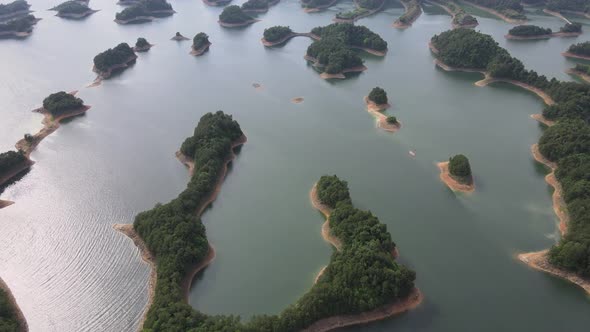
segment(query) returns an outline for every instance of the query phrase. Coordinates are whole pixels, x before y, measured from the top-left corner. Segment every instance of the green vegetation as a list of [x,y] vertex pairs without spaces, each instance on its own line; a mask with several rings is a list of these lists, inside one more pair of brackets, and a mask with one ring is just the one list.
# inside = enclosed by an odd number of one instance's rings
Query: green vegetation
[[139,2],[131,6],[126,8],[122,11],[116,14],[116,19],[120,21],[130,21],[139,18],[143,17],[160,16],[170,15],[173,13],[173,9],[171,5],[165,0],[140,0]]
[[54,116],[57,116],[72,110],[80,109],[83,105],[83,100],[63,91],[59,91],[61,92],[54,93],[50,95],[43,100],[43,108],[45,109]]
[[398,121],[396,117],[394,116],[389,116],[386,118],[386,122],[389,124],[398,124]]
[[33,27],[37,22],[37,19],[32,15],[26,15],[26,16],[13,19],[9,20],[5,22],[0,22],[0,34],[4,32],[11,32],[28,33],[32,31]]
[[554,11],[561,11],[565,10],[581,12],[586,12],[590,11],[590,0],[547,0],[547,9]]
[[85,4],[81,3],[77,1],[71,0],[73,1],[67,1],[51,9],[58,11],[58,14],[82,14],[87,12],[91,9]]
[[301,1],[303,6],[308,9],[312,9],[327,8],[327,7],[332,5],[333,3],[332,2],[336,3],[335,2],[334,0],[303,0]]
[[543,28],[538,26],[532,25],[519,25],[509,30],[509,35],[516,36],[528,37],[531,36],[537,36],[550,35],[553,33],[552,29],[548,28]]
[[[21,327],[17,317],[16,311],[9,299],[8,295],[4,289],[0,289],[0,331],[5,332],[16,332],[21,330]],[[0,173],[1,171],[2,154],[0,154]]]
[[567,52],[578,55],[585,56],[590,56],[590,42],[586,41],[588,42],[579,43],[571,45],[568,49]]
[[370,10],[379,8],[385,1],[386,0],[357,0],[356,2],[359,7],[361,8],[368,9]]
[[138,38],[135,44],[135,47],[139,49],[144,49],[142,48],[150,47],[151,45],[145,38],[139,37],[141,38]]
[[[22,151],[9,151],[0,153],[0,177],[4,173],[9,171],[26,160],[26,158]],[[1,323],[2,312],[1,298],[0,301],[0,320]],[[4,331],[1,328],[0,331]],[[0,328],[2,324],[0,324]]]
[[353,20],[357,18],[367,14],[378,9],[384,4],[385,0],[360,0],[356,1],[357,8],[353,10],[345,12],[340,12],[336,14],[336,19],[347,20]]
[[466,183],[468,184],[472,183],[472,174],[470,165],[469,161],[467,157],[461,154],[453,156],[449,160],[449,172],[452,177],[458,181],[462,183]]
[[572,69],[575,71],[580,72],[587,75],[590,75],[590,65],[579,64],[575,64],[577,65]]
[[253,17],[245,13],[239,6],[235,5],[231,5],[224,8],[222,12],[219,16],[219,21],[226,23],[235,24],[246,23],[253,20]]
[[298,331],[323,318],[343,314],[351,314],[371,310],[407,296],[414,287],[415,273],[395,261],[391,253],[395,247],[386,226],[369,212],[356,209],[352,206],[347,184],[336,177],[323,176],[318,183],[317,194],[322,203],[334,208],[329,221],[332,232],[343,241],[343,249],[333,253],[330,263],[317,283],[295,303],[276,315],[257,316],[245,324],[240,323],[239,318],[231,316],[209,316],[195,310],[184,301],[180,284],[187,272],[208,254],[208,243],[204,227],[195,211],[215,189],[221,171],[231,151],[231,144],[243,135],[239,125],[232,117],[220,111],[214,114],[210,113],[203,116],[191,137],[187,138],[181,147],[181,152],[195,161],[195,171],[187,187],[178,197],[166,204],[157,204],[153,209],[137,214],[133,227],[144,240],[150,250],[156,257],[158,275],[154,300],[144,324],[144,331],[154,332],[167,331],[206,331],[283,332]]
[[404,14],[396,20],[395,24],[408,25],[412,23],[422,12],[421,5],[421,0],[399,0],[404,3],[407,8]]
[[379,87],[374,87],[376,88],[373,88],[368,96],[368,99],[376,104],[386,104],[388,103],[388,99],[387,94],[385,90]]
[[209,37],[206,33],[200,32],[193,38],[193,46],[192,44],[193,49],[197,50],[205,46],[210,44],[210,42],[208,38]]
[[[456,29],[433,37],[432,42],[439,50],[441,59],[446,59],[459,67],[477,67],[488,71],[492,77],[516,80],[530,85],[547,93],[557,104],[546,106],[542,113],[546,119],[557,121],[555,125],[546,129],[539,141],[539,152],[549,160],[557,163],[556,177],[561,182],[570,219],[566,236],[550,250],[549,258],[551,263],[557,266],[580,274],[585,277],[590,277],[590,201],[590,162],[590,86],[573,82],[560,82],[554,78],[549,80],[545,77],[525,68],[519,60],[510,56],[508,52],[497,45],[490,36],[464,29]],[[590,51],[590,43],[573,45],[570,49],[581,53]]]
[[467,1],[487,8],[495,10],[509,18],[514,19],[526,19],[526,16],[524,14],[524,9],[520,1],[521,0],[469,0]]
[[459,27],[464,27],[462,26],[471,27],[476,26],[479,24],[476,18],[466,13],[464,9],[453,0],[435,0],[435,2],[440,4],[448,9],[452,14],[453,18],[452,22],[454,26]]
[[266,41],[271,42],[276,42],[288,36],[294,32],[287,26],[273,26],[275,27],[268,28],[264,30],[263,36]]
[[30,6],[27,1],[23,0],[17,0],[7,4],[0,4],[0,16],[6,16],[17,13],[23,11],[28,11]]
[[242,10],[246,11],[250,10],[254,11],[261,10],[268,10],[269,6],[269,4],[268,0],[249,0],[244,3],[241,5]]
[[126,43],[122,43],[113,48],[114,49],[109,49],[101,53],[94,57],[94,65],[97,70],[101,72],[107,72],[114,66],[125,64],[135,57],[135,54],[132,48]]
[[566,23],[561,29],[560,27],[560,32],[567,33],[578,33],[582,32],[582,26],[580,23],[574,22],[572,23]]
[[334,23],[327,26],[314,28],[311,32],[316,35],[321,37],[323,39],[337,39],[347,46],[367,48],[374,50],[381,51],[387,50],[387,42],[380,37],[380,36],[364,26],[359,26],[348,23]]

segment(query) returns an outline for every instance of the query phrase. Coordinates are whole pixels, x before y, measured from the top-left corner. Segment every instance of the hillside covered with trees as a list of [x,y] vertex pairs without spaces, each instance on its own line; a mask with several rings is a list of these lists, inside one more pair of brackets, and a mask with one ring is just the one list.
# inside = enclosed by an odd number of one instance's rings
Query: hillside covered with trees
[[276,42],[288,36],[294,32],[287,26],[273,26],[273,27],[265,29],[263,35],[264,39],[269,42]]
[[78,14],[79,15],[87,13],[92,10],[88,7],[88,5],[87,4],[79,2],[80,1],[70,0],[72,1],[67,1],[51,9],[58,12],[58,15]]
[[388,99],[387,94],[385,90],[379,87],[374,87],[371,91],[368,96],[368,99],[378,105],[382,104],[386,104],[388,103]]
[[[550,251],[549,258],[551,263],[557,266],[577,273],[585,277],[590,277],[590,203],[590,86],[574,82],[561,82],[554,78],[550,80],[534,71],[525,69],[521,61],[513,57],[493,40],[491,36],[465,29],[456,29],[433,37],[432,42],[439,52],[437,56],[446,63],[448,62],[454,66],[480,68],[487,71],[493,77],[519,81],[541,90],[548,94],[557,104],[544,107],[543,116],[557,123],[545,130],[539,141],[539,150],[544,157],[557,164],[556,176],[563,188],[565,202],[570,219],[566,235]],[[571,46],[585,53],[590,43]]]
[[110,70],[114,66],[121,65],[126,63],[135,58],[135,54],[132,48],[126,43],[121,43],[114,48],[105,51],[100,53],[94,57],[94,65],[97,70],[101,72],[105,72]]
[[193,39],[193,43],[192,47],[196,50],[201,48],[205,46],[210,44],[209,37],[206,33],[202,32],[199,32]]
[[231,5],[224,8],[222,12],[219,16],[219,21],[224,23],[235,24],[241,24],[249,22],[255,19],[243,11],[239,6],[235,5]]
[[586,41],[588,42],[584,42],[571,45],[568,49],[567,52],[577,55],[586,56],[590,56],[590,42]]
[[586,12],[590,11],[590,0],[548,0],[546,6],[547,9],[554,11],[565,11]]
[[170,3],[165,0],[140,0],[135,4],[131,6],[126,8],[122,11],[116,14],[116,20],[123,22],[133,21],[134,20],[147,17],[160,17],[172,15],[174,12],[172,7]]
[[4,33],[5,34],[12,32],[21,33],[29,33],[33,30],[33,26],[38,22],[35,16],[29,14],[25,16],[12,19],[2,22],[0,22],[0,35]]
[[468,159],[464,154],[460,154],[449,158],[449,172],[452,177],[456,180],[461,183],[469,184],[473,182],[472,174],[470,164]]
[[50,95],[43,100],[43,108],[54,116],[60,115],[69,111],[79,109],[84,106],[83,100],[63,91],[59,91],[61,92],[54,93]]
[[395,21],[394,25],[400,27],[404,27],[409,26],[413,22],[421,15],[422,11],[421,4],[421,0],[399,0],[404,4],[405,10],[404,14]]

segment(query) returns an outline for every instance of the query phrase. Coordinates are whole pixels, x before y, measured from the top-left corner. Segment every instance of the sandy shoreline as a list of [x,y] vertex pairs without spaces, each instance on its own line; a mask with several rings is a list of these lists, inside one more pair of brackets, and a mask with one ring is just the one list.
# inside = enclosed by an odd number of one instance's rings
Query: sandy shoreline
[[312,8],[304,8],[304,12],[308,13],[317,12],[328,8],[334,5],[338,0],[334,0],[329,3],[328,4]]
[[326,219],[322,226],[321,233],[324,240],[329,243],[340,252],[342,249],[342,244],[341,240],[332,234],[330,228],[329,223],[329,219],[332,209],[329,207],[321,203],[317,194],[317,183],[315,183],[312,188],[309,195],[312,206],[323,214]]
[[506,39],[515,40],[531,40],[546,39],[556,37],[575,37],[579,36],[583,33],[581,32],[555,32],[555,33],[533,36],[519,36],[508,34],[504,35]]
[[63,18],[74,19],[81,19],[91,15],[99,11],[100,10],[96,10],[90,9],[85,12],[81,13],[60,13],[58,12],[55,16]]
[[561,55],[566,57],[579,59],[588,60],[590,61],[590,56],[579,55],[569,52],[562,52]]
[[32,166],[35,162],[31,160],[27,157],[24,161],[19,164],[15,166],[10,170],[4,174],[0,176],[0,186],[2,186],[7,182],[17,175],[21,173]]
[[530,117],[535,120],[549,127],[555,124],[555,121],[550,120],[544,117],[543,114],[538,113],[536,114],[531,114]]
[[196,49],[192,46],[191,45],[191,50],[189,54],[196,56],[200,56],[202,55],[209,50],[209,47],[213,44],[209,42],[210,43],[208,43],[197,49]]
[[389,132],[395,132],[401,128],[401,123],[398,119],[398,124],[392,124],[387,122],[388,115],[381,113],[391,106],[388,104],[376,104],[370,100],[365,95],[364,100],[367,105],[367,111],[371,114],[377,118],[377,127]]
[[368,69],[368,68],[363,65],[364,66],[350,67],[352,68],[343,69],[340,73],[332,74],[327,73],[323,72],[319,76],[323,79],[346,79],[345,73],[349,73],[358,72],[362,72]]
[[[399,18],[393,23],[393,27],[401,29],[405,29],[411,27],[414,22],[421,16],[422,12],[423,12],[421,8],[419,14],[414,17],[413,17],[411,21],[407,23],[402,23],[399,19]],[[408,5],[403,1],[399,0],[404,7],[405,11],[402,15],[403,16],[407,14],[409,9]]]
[[583,72],[576,70],[574,69],[576,68],[572,68],[565,71],[568,74],[576,76],[589,83],[590,83],[590,75],[587,74]]
[[440,172],[440,178],[442,182],[446,185],[453,191],[458,191],[468,193],[475,191],[475,183],[472,176],[471,184],[467,184],[461,183],[453,178],[449,171],[449,161],[445,162],[441,162],[437,163],[437,167],[439,168]]
[[17,321],[19,322],[20,328],[17,332],[25,332],[29,331],[27,322],[16,300],[7,284],[4,282],[2,278],[0,278],[0,289],[3,289],[6,293],[10,304],[15,311]]
[[314,323],[305,329],[301,332],[324,332],[344,327],[363,324],[383,320],[410,310],[415,308],[423,301],[423,296],[418,288],[414,288],[410,294],[406,298],[378,308],[370,311],[357,314],[335,316],[322,319]]
[[218,20],[218,23],[223,27],[230,28],[243,27],[248,26],[252,24],[261,21],[258,19],[253,19],[240,23],[229,23]]
[[[157,275],[156,260],[141,238],[135,231],[132,224],[117,224],[113,226],[116,230],[120,231],[132,239],[135,244],[142,255],[143,260],[147,262],[151,268],[149,285],[148,290],[148,302],[145,307],[143,315],[137,330],[141,331],[147,314],[153,302],[157,280]],[[205,209],[215,200],[220,190],[225,178],[229,164],[235,157],[233,149],[244,144],[247,140],[246,136],[243,136],[232,143],[230,156],[226,160],[218,178],[215,188],[197,209],[196,214],[200,217]],[[215,250],[209,243],[209,250],[207,256],[190,268],[188,273],[184,277],[180,285],[183,291],[185,300],[187,300],[194,276],[212,262],[215,257]],[[175,155],[181,163],[187,166],[191,177],[193,174],[195,165],[193,161],[178,150]]]
[[487,12],[502,19],[503,20],[508,23],[515,24],[522,24],[527,22],[527,20],[525,19],[513,19],[508,17],[493,9],[478,5],[472,2],[467,0],[462,0],[465,2],[474,7]]

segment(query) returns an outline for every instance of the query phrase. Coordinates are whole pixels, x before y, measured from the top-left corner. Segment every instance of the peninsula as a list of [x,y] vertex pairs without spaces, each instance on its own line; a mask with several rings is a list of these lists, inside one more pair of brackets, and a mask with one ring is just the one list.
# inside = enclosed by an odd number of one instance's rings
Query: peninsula
[[468,192],[473,192],[475,189],[473,178],[469,161],[466,156],[459,154],[450,158],[448,162],[442,162],[437,164],[440,170],[440,180],[444,183],[453,191]]
[[35,16],[31,15],[28,15],[16,18],[13,18],[3,22],[0,22],[0,38],[12,37],[15,38],[22,38],[30,36],[32,33],[34,25],[39,21]]
[[[590,191],[586,174],[590,173],[590,85],[573,82],[562,82],[556,79],[550,80],[534,71],[525,69],[521,61],[512,57],[488,35],[466,29],[457,29],[432,37],[431,44],[439,61],[455,70],[479,70],[486,73],[491,77],[520,86],[534,92],[543,98],[547,104],[542,113],[544,122],[549,126],[543,133],[538,144],[538,153],[534,153],[535,159],[543,161],[555,170],[555,181],[551,180],[551,184],[556,188],[553,200],[553,206],[560,220],[560,229],[564,235],[556,246],[547,251],[519,255],[521,260],[533,267],[564,278],[588,290],[587,284],[590,279],[590,260],[586,259],[590,244],[590,223],[587,212],[590,208]],[[470,53],[470,57],[459,56]]]
[[439,6],[445,10],[452,18],[452,26],[455,28],[473,28],[479,25],[479,23],[476,18],[471,15],[467,14],[463,8],[453,0],[430,0],[435,4]]
[[193,45],[192,45],[190,54],[197,56],[199,56],[203,54],[207,51],[208,51],[211,44],[206,33],[200,32],[193,38]]
[[126,43],[121,43],[114,48],[100,53],[94,57],[94,64],[93,71],[98,74],[98,79],[100,80],[109,78],[115,70],[123,70],[127,68],[137,60],[137,56],[131,47]]
[[576,58],[586,60],[590,60],[590,42],[586,41],[588,42],[584,42],[576,44],[571,45],[566,52],[562,53],[563,56],[572,58]]
[[509,30],[509,33],[505,37],[508,39],[521,40],[544,39],[555,37],[571,37],[578,36],[582,34],[582,27],[580,23],[566,23],[564,27],[560,28],[560,32],[554,32],[549,28],[543,28],[538,26],[532,25],[520,25],[513,28]]
[[410,27],[413,23],[422,13],[421,0],[400,0],[405,9],[405,13],[396,20],[393,24],[394,27],[404,29]]
[[175,12],[170,4],[165,0],[141,0],[136,3],[116,14],[115,22],[122,24],[144,23],[152,21],[157,18],[167,17],[173,15]]
[[57,12],[56,16],[64,18],[75,19],[81,19],[86,17],[98,11],[99,10],[93,10],[88,7],[87,3],[83,3],[79,1],[71,0],[72,1],[67,1],[51,9],[52,10]]
[[260,21],[245,13],[239,6],[235,5],[231,5],[226,7],[225,7],[219,17],[218,23],[222,26],[228,28],[244,27],[256,22]]
[[365,101],[367,105],[367,111],[371,114],[375,116],[377,120],[377,126],[385,131],[394,132],[401,128],[401,124],[395,116],[387,116],[381,113],[391,106],[388,102],[387,94],[385,90],[379,87],[374,87],[371,91],[367,97],[365,97]]
[[145,38],[139,37],[141,38],[138,38],[133,49],[134,52],[145,52],[149,50],[153,45],[148,42]]
[[[207,240],[205,229],[199,218],[205,207],[215,199],[226,173],[227,165],[233,158],[233,148],[246,141],[238,123],[230,116],[219,111],[203,115],[192,136],[186,139],[177,155],[179,159],[189,167],[191,178],[186,190],[169,203],[156,205],[153,209],[138,214],[132,228],[117,226],[133,239],[143,252],[144,259],[149,259],[155,268],[155,289],[151,292],[150,307],[141,328],[149,330],[164,326],[173,330],[209,330],[216,326],[222,326],[229,331],[327,331],[338,327],[362,324],[377,320],[384,319],[416,307],[422,299],[420,291],[414,286],[415,272],[396,262],[393,253],[396,247],[387,229],[372,213],[354,208],[350,200],[347,184],[334,176],[321,177],[316,187],[319,202],[332,210],[329,219],[330,232],[342,243],[336,258],[332,258],[322,275],[303,297],[277,315],[265,315],[245,323],[223,316],[210,316],[196,311],[185,302],[196,270],[200,270],[214,259],[214,251]],[[321,303],[343,303],[339,306],[324,307]],[[351,268],[358,265],[375,267],[370,269],[359,269]],[[368,284],[362,280],[375,280]]]
[[249,13],[264,13],[268,11],[270,7],[271,6],[276,4],[281,0],[271,0],[273,1],[265,0],[249,0],[242,4],[241,8],[244,12]]

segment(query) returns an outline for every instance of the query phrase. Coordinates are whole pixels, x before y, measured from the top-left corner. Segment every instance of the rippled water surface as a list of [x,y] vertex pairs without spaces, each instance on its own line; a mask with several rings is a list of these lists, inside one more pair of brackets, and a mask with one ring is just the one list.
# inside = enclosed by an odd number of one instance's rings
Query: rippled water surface
[[[149,270],[131,241],[111,228],[113,223],[131,223],[135,214],[177,196],[188,180],[187,170],[173,157],[176,150],[204,113],[221,109],[234,115],[249,138],[230,171],[218,199],[202,218],[218,255],[213,264],[197,277],[190,295],[191,306],[210,314],[239,314],[246,320],[253,314],[278,313],[309,289],[317,272],[328,262],[332,249],[320,238],[321,215],[310,206],[307,193],[320,175],[334,173],[347,180],[356,206],[373,211],[388,226],[401,251],[401,260],[418,272],[417,284],[427,297],[418,309],[399,317],[350,331],[583,331],[590,325],[590,300],[581,290],[563,281],[526,268],[513,257],[519,252],[543,249],[557,241],[556,222],[542,168],[534,163],[529,150],[543,131],[528,115],[541,111],[542,102],[532,94],[502,83],[481,89],[473,85],[480,75],[444,72],[434,67],[427,43],[431,36],[450,28],[450,17],[438,8],[426,4],[425,12],[409,30],[397,30],[390,25],[404,11],[397,1],[377,15],[358,21],[380,34],[390,45],[386,58],[364,56],[368,70],[345,81],[324,82],[302,58],[310,40],[296,37],[283,47],[266,50],[259,41],[265,28],[280,24],[301,32],[329,23],[336,12],[353,8],[348,0],[323,13],[305,14],[296,0],[283,0],[252,26],[235,30],[222,29],[216,22],[221,9],[208,7],[198,0],[171,0],[177,15],[141,25],[121,26],[111,22],[119,9],[114,0],[91,0],[90,7],[102,10],[83,21],[62,20],[45,10],[58,3],[46,0],[32,0],[35,15],[43,18],[27,40],[0,40],[0,148],[7,151],[24,134],[41,128],[41,116],[31,112],[49,92],[80,90],[79,96],[93,108],[84,116],[72,120],[43,141],[32,157],[37,163],[25,177],[4,191],[0,197],[17,203],[0,211],[0,276],[10,285],[33,331],[134,331],[146,305]],[[490,34],[530,68],[548,76],[571,80],[563,71],[575,63],[559,55],[572,43],[588,40],[588,32],[579,37],[526,42],[506,41],[503,37],[511,25],[480,15],[478,30]],[[133,43],[140,35],[156,45],[130,69],[94,88],[85,88],[94,78],[91,68],[94,55],[123,41]],[[478,189],[473,195],[455,195],[439,182],[436,163],[460,152],[470,157]],[[393,135],[376,129],[373,118],[365,111],[363,98],[374,85],[387,89],[392,106],[389,111],[400,119],[404,128]],[[175,42],[168,40],[177,30],[190,37],[201,31],[208,33],[213,44],[209,53],[197,58],[189,55],[190,42]],[[532,23],[556,29],[564,23],[529,7]],[[303,104],[290,103],[293,97],[305,97]],[[409,157],[408,150],[416,150],[416,158]],[[263,84],[260,90],[252,88],[252,83]]]

